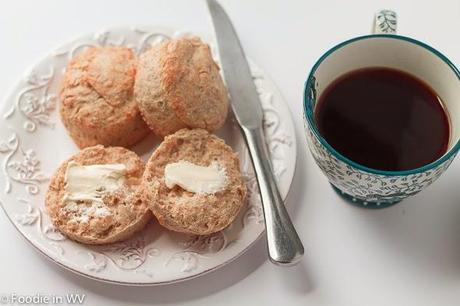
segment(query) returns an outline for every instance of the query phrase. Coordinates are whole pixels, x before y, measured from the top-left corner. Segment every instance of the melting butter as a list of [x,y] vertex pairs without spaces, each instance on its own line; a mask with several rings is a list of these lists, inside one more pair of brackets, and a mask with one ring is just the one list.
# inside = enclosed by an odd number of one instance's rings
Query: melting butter
[[213,194],[222,190],[226,187],[228,181],[226,172],[224,167],[222,167],[216,162],[211,163],[209,166],[200,166],[187,161],[177,161],[179,162],[171,163],[166,165],[164,174],[166,186],[171,189],[176,185],[190,192],[201,194]]
[[[83,216],[83,220],[88,220],[85,216],[89,215],[98,216],[105,216],[110,214],[110,210],[105,206],[102,199],[103,195],[116,191],[123,185],[125,179],[126,167],[124,164],[107,164],[85,165],[80,165],[74,162],[70,162],[67,167],[65,175],[65,194],[63,199],[64,203],[64,209],[77,215]],[[90,202],[90,206],[85,205]]]

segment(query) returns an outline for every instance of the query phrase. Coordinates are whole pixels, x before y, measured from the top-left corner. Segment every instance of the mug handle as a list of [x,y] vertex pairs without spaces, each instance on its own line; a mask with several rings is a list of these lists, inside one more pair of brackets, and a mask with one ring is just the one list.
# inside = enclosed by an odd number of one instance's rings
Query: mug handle
[[396,34],[397,28],[397,15],[395,11],[384,9],[386,10],[381,10],[379,11],[375,14],[373,34]]

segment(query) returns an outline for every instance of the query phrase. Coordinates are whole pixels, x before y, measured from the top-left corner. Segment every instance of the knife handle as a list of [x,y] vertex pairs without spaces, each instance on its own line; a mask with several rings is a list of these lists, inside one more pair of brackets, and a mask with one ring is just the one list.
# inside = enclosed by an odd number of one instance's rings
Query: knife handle
[[266,229],[268,250],[270,259],[274,264],[281,265],[294,265],[299,261],[304,253],[304,248],[286,210],[282,199],[276,184],[270,161],[267,147],[264,138],[264,134],[261,127],[252,129],[242,127],[253,164],[258,183],[261,196]]

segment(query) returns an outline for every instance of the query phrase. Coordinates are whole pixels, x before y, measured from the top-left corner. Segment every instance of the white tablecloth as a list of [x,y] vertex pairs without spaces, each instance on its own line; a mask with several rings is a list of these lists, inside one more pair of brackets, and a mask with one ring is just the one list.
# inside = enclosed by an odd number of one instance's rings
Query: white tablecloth
[[[217,272],[183,283],[161,287],[131,288],[100,283],[77,276],[49,262],[21,238],[4,214],[0,212],[0,294],[32,294],[61,295],[72,292],[87,294],[85,305],[131,305],[170,304],[203,305],[339,305],[343,306],[394,305],[460,305],[460,161],[456,160],[446,174],[424,192],[391,208],[378,211],[365,210],[349,206],[332,191],[307,151],[302,124],[302,89],[307,74],[316,59],[331,46],[347,38],[370,32],[374,11],[383,8],[395,9],[399,15],[399,33],[428,42],[460,66],[460,1],[385,0],[367,1],[320,0],[316,1],[227,0],[222,2],[236,27],[246,51],[276,82],[288,103],[295,122],[298,146],[298,165],[288,203],[289,209],[306,249],[306,254],[300,265],[290,268],[276,267],[266,260],[265,241],[260,241],[243,256]],[[204,2],[189,0],[100,1],[54,0],[30,1],[3,1],[0,5],[0,93],[2,98],[30,65],[58,45],[78,35],[116,25],[139,25],[146,24],[171,25],[198,33],[211,32],[211,25]]]

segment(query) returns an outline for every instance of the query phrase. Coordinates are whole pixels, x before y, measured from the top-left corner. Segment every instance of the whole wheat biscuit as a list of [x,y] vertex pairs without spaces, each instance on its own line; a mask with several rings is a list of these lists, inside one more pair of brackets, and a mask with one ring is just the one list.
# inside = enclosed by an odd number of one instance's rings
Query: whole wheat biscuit
[[[64,234],[74,240],[88,244],[104,244],[124,240],[144,227],[152,217],[147,205],[141,197],[140,183],[144,168],[144,163],[135,153],[121,147],[110,147],[104,148],[102,144],[84,149],[64,162],[57,170],[51,180],[46,196],[45,203],[47,211],[54,225]],[[64,200],[66,193],[65,175],[70,162],[83,166],[105,164],[122,164],[126,166],[123,185],[120,189],[102,196],[104,215],[82,213],[94,204],[85,202],[72,203],[73,208],[69,209]]]
[[70,135],[80,148],[101,144],[107,146],[121,146],[128,147],[138,142],[148,134],[149,130],[143,121],[133,97],[133,89],[136,70],[136,59],[134,54],[130,49],[123,47],[95,47],[87,49],[82,53],[71,60],[66,69],[60,92],[60,112],[62,120]]
[[229,102],[226,88],[219,73],[219,68],[212,58],[209,46],[197,38],[178,38],[161,43],[153,47],[140,56],[135,85],[135,97],[144,118],[155,133],[164,136],[172,133],[184,127],[195,128],[201,128],[213,131],[219,128],[224,124],[228,111]]
[[166,44],[160,44],[151,48],[145,52],[139,57],[138,66],[138,70],[136,76],[134,88],[134,96],[143,117],[147,124],[156,135],[163,137],[187,126],[181,121],[180,121],[170,107],[167,93],[163,83],[162,67],[163,63],[162,55],[166,49]]
[[[210,234],[226,228],[235,218],[243,205],[246,194],[246,188],[241,175],[238,157],[224,141],[202,129],[191,130],[183,129],[174,134],[167,136],[150,158],[146,166],[142,182],[143,196],[153,213],[157,218],[160,224],[173,231],[202,235]],[[171,190],[166,186],[164,178],[165,165],[180,161],[187,161],[200,166],[207,166],[215,162],[224,168],[227,176],[227,183],[224,189],[213,194],[201,194],[189,192],[175,185]]]

